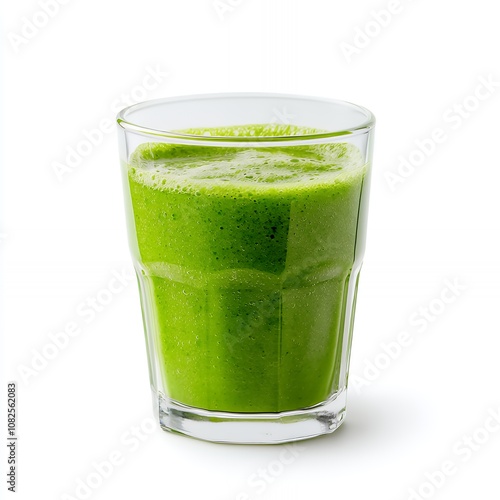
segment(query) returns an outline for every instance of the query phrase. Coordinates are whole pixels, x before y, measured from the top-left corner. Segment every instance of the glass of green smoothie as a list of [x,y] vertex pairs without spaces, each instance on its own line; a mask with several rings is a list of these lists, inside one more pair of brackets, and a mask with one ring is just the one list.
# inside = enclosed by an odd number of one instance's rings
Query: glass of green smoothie
[[234,443],[278,443],[309,438],[334,431],[344,421],[348,370],[358,280],[364,252],[374,118],[367,109],[345,102],[319,98],[274,94],[246,93],[202,95],[154,100],[127,107],[117,116],[129,239],[140,292],[154,409],[161,428],[210,441]]

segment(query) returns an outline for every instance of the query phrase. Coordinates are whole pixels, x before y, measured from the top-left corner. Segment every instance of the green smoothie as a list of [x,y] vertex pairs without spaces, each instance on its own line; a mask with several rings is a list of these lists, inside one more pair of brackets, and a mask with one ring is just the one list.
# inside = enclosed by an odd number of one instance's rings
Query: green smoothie
[[[164,395],[183,404],[203,409],[234,412],[277,412],[308,407],[324,401],[338,389],[348,282],[355,258],[359,207],[367,167],[359,150],[348,143],[325,144],[308,146],[253,147],[201,146],[149,143],[140,145],[132,154],[127,169],[136,240],[134,244],[143,300],[147,296],[149,311],[145,312],[157,354]],[[248,136],[296,135],[312,132],[298,127],[273,125],[250,125],[229,128],[187,131],[201,135]]]

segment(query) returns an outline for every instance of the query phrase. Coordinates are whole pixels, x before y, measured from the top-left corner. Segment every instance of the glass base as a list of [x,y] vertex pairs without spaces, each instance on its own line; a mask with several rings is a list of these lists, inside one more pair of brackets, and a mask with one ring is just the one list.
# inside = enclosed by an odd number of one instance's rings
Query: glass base
[[346,390],[336,394],[326,401],[315,406],[303,409],[278,413],[236,413],[212,411],[187,406],[169,399],[157,393],[153,393],[154,408],[163,430],[169,431],[212,442],[242,444],[276,444],[307,439],[334,432],[342,423],[345,415],[346,399]]

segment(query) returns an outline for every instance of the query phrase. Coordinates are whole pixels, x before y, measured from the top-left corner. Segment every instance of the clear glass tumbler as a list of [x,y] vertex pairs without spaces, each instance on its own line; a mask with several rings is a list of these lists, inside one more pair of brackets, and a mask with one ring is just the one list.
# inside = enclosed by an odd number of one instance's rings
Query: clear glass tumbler
[[346,102],[290,95],[245,93],[193,96],[155,100],[127,107],[117,116],[130,245],[140,291],[154,409],[162,428],[210,441],[237,443],[281,443],[333,432],[344,420],[350,350],[359,273],[364,252],[374,118],[368,110]]

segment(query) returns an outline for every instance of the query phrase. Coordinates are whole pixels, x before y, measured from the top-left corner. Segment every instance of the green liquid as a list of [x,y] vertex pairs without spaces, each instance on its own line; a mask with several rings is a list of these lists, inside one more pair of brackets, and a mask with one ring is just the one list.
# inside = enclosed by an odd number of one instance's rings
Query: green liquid
[[[311,406],[325,400],[338,389],[348,283],[355,258],[359,208],[366,169],[360,152],[348,143],[311,146],[285,146],[278,148],[240,148],[191,146],[148,143],[140,146],[133,154],[127,168],[136,238],[145,316],[156,348],[165,395],[183,404],[205,409],[236,412],[275,412]],[[257,125],[244,127],[244,134],[263,135],[274,133],[272,129]],[[241,128],[235,127],[215,131],[217,135],[237,135]],[[288,133],[300,133],[301,129],[288,127]]]

